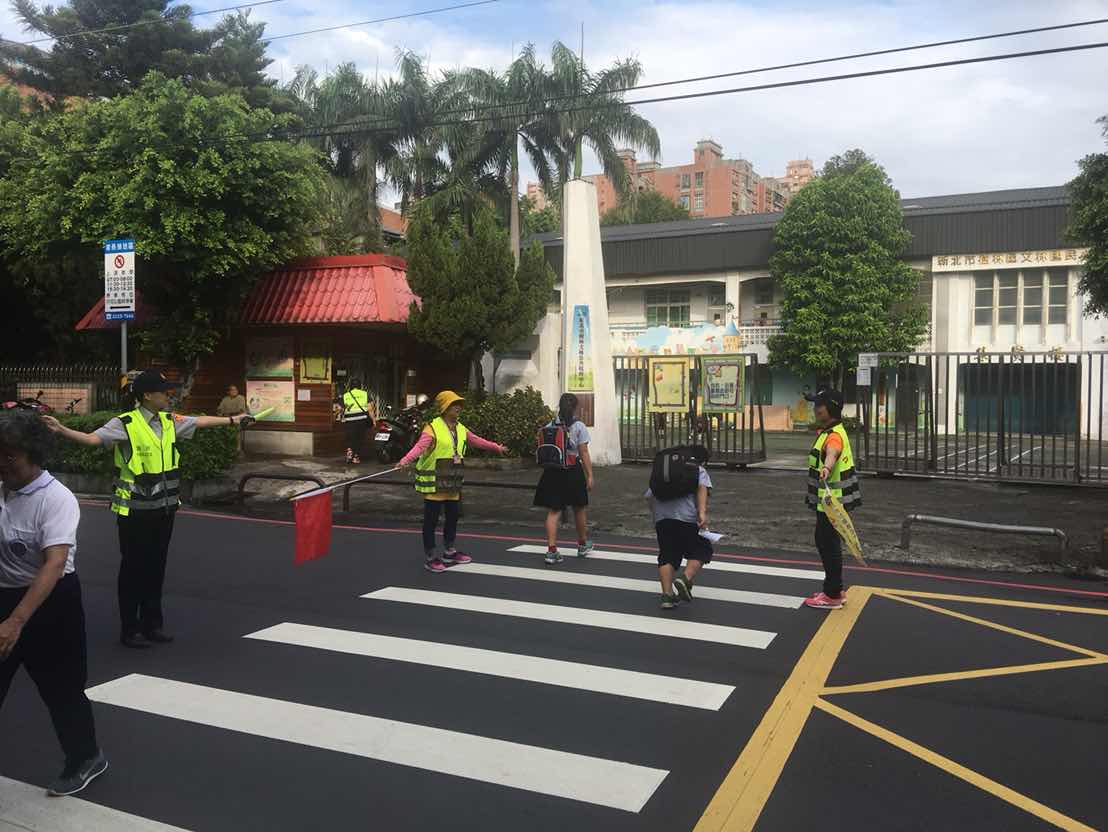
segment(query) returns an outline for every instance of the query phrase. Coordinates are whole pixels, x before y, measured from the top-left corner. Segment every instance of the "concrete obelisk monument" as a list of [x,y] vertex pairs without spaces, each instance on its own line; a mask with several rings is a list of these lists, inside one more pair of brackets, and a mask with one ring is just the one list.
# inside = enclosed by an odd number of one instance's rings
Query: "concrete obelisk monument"
[[563,266],[560,376],[563,390],[576,394],[581,402],[581,415],[591,432],[590,455],[596,465],[619,465],[622,459],[618,422],[618,404],[612,359],[597,199],[595,187],[590,181],[576,179],[565,184],[563,190]]

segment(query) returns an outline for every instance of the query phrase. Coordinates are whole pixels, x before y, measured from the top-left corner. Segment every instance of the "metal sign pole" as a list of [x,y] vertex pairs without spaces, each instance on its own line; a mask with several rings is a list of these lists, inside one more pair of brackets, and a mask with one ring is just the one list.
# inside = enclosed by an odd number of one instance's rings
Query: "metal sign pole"
[[128,355],[127,336],[128,328],[126,320],[121,320],[121,375],[125,376],[128,372]]

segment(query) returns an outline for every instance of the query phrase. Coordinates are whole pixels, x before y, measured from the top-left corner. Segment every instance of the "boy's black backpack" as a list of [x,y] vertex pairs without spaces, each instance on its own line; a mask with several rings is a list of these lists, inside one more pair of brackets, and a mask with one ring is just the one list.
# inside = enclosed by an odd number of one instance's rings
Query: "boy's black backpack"
[[650,489],[656,499],[666,501],[696,493],[699,482],[699,468],[708,462],[709,452],[704,446],[692,445],[675,447],[659,451],[654,458],[650,481]]

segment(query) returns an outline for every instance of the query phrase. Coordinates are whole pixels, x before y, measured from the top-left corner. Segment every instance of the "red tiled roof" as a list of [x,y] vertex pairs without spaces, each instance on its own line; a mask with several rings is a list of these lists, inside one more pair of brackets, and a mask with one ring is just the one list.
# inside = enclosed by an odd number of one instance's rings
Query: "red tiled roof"
[[415,298],[406,282],[406,261],[402,258],[378,254],[311,258],[298,261],[263,277],[251,292],[243,306],[239,322],[249,325],[285,324],[340,324],[407,323],[409,305]]
[[[107,321],[104,317],[104,300],[102,296],[75,326],[75,331],[92,331],[120,329],[121,321]],[[142,327],[149,323],[155,316],[155,312],[143,299],[141,292],[136,290],[135,296],[136,306],[136,315],[133,321],[128,322],[130,327]]]

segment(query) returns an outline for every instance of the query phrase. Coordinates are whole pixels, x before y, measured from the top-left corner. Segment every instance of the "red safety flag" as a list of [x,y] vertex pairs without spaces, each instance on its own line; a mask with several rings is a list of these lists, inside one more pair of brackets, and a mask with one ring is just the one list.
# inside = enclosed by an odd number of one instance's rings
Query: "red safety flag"
[[332,532],[332,491],[329,489],[320,493],[294,500],[295,538],[295,564],[324,557],[330,551]]

